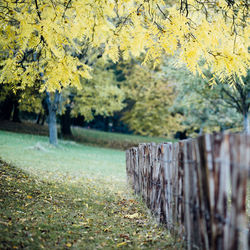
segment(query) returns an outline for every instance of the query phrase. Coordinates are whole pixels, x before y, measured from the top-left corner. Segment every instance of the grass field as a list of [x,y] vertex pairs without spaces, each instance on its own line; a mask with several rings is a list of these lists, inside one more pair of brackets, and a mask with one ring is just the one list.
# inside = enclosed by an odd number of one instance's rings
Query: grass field
[[149,137],[136,135],[122,134],[120,133],[106,132],[94,130],[86,129],[78,127],[72,127],[72,131],[74,140],[85,143],[96,144],[98,143],[99,146],[122,149],[127,149],[134,146],[138,146],[139,143],[146,143],[153,142],[157,143],[169,141],[175,141],[172,139],[163,138],[155,137]]
[[[156,225],[142,201],[134,197],[126,184],[125,161],[124,151],[83,145],[69,140],[59,140],[59,147],[54,147],[49,145],[47,137],[34,135],[0,131],[0,249],[20,248],[39,249],[112,249],[120,248],[127,249],[183,249],[183,244],[179,239],[171,237],[164,228]],[[247,207],[248,219],[250,214],[250,189],[248,184],[247,201]],[[89,131],[94,139],[97,135],[95,131]],[[109,135],[104,134],[106,140]]]
[[133,249],[182,249],[182,243],[177,239],[172,238],[164,228],[156,225],[142,201],[135,198],[126,184],[125,165],[125,157],[123,151],[86,146],[69,141],[59,140],[59,147],[51,147],[46,137],[0,131],[0,177],[0,249],[18,249],[22,248],[31,249]]
[[125,156],[124,152],[118,150],[95,147],[87,146],[70,141],[59,140],[59,145],[57,148],[52,146],[48,143],[48,138],[43,136],[37,136],[26,134],[20,134],[4,131],[0,131],[0,156],[5,161],[29,171],[43,173],[44,176],[45,174],[78,177],[84,175],[117,177],[115,178],[125,179]]
[[[136,135],[122,134],[121,133],[105,132],[96,130],[86,129],[79,127],[72,127],[72,132],[73,136],[67,137],[68,140],[72,140],[81,143],[97,146],[109,148],[120,149],[124,150],[131,147],[136,146],[140,143],[154,142],[158,143],[160,142],[175,141],[170,139],[165,138],[153,137],[148,137]],[[48,126],[46,125],[43,126],[35,124],[34,122],[29,122],[25,121],[20,124],[7,121],[0,121],[0,130],[3,130],[13,132],[29,134],[37,135],[41,135],[48,136]],[[58,128],[59,132],[61,130]]]

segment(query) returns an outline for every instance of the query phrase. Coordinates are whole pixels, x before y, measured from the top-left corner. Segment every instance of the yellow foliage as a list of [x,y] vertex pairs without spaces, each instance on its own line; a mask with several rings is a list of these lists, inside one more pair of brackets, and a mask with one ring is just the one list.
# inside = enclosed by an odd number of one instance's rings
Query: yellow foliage
[[173,114],[171,108],[176,94],[174,84],[168,81],[161,71],[157,72],[151,70],[147,67],[137,65],[133,65],[124,71],[126,78],[123,85],[126,95],[132,105],[124,114],[122,120],[127,123],[130,129],[142,135],[159,136],[172,136],[177,131],[182,129],[180,124],[182,117],[177,114]]
[[[90,72],[78,58],[76,54],[81,52],[84,46],[105,49],[105,54],[116,63],[123,54],[127,60],[130,55],[138,56],[146,52],[145,62],[152,61],[158,64],[163,53],[178,55],[185,65],[193,72],[202,74],[202,66],[198,63],[202,58],[213,71],[214,75],[220,76],[221,81],[233,76],[245,76],[249,65],[249,18],[245,6],[245,0],[241,1],[237,0],[230,4],[224,0],[209,0],[204,2],[189,0],[186,7],[176,5],[168,6],[164,0],[149,1],[139,0],[102,0],[98,1],[92,0],[52,1],[48,0],[40,1],[19,1],[5,0],[0,7],[0,49],[8,54],[8,58],[2,58],[2,66],[0,82],[10,82],[14,84],[21,81],[22,86],[31,85],[36,76],[43,82],[41,90],[46,89],[50,91],[71,85],[80,87],[78,77],[90,78]],[[39,60],[34,58],[33,63],[21,54],[26,54],[32,49],[33,54],[39,55]]]
[[[0,82],[11,82],[13,85],[21,83],[23,88],[28,85],[32,85],[36,79],[40,79],[43,83],[41,86],[41,91],[47,90],[50,91],[60,90],[70,85],[80,88],[80,82],[79,77],[90,78],[90,68],[79,60],[75,53],[80,53],[84,46],[93,47],[99,47],[103,43],[107,41],[113,36],[115,27],[109,20],[116,15],[114,10],[115,1],[101,1],[97,2],[92,0],[82,1],[38,1],[28,1],[15,3],[10,0],[6,0],[0,7],[0,33],[1,31],[0,48],[8,53],[8,58],[1,58],[2,72]],[[118,46],[112,46],[109,48],[110,58],[116,61],[119,59]],[[37,59],[29,60],[23,55],[28,54],[31,49],[34,56],[36,54]]]

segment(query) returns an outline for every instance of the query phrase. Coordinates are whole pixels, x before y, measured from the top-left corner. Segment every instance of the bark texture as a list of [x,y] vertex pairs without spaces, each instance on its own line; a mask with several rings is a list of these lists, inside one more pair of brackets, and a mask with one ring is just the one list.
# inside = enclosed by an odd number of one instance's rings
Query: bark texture
[[51,99],[52,93],[48,92],[46,92],[46,102],[48,109],[48,113],[49,113],[48,117],[49,133],[49,140],[50,144],[57,146],[58,142],[57,126],[56,117],[57,113],[59,104],[60,103],[61,95],[58,90],[57,92],[53,93],[54,97],[52,101]]

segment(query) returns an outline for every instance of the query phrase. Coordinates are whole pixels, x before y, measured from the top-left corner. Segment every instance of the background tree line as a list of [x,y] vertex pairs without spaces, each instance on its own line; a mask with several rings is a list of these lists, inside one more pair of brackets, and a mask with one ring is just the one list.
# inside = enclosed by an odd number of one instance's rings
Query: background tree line
[[[236,127],[238,121],[243,120],[244,131],[249,133],[249,46],[248,1],[230,1],[224,0],[203,2],[192,0],[178,2],[136,0],[82,1],[77,0],[61,1],[36,0],[31,2],[6,0],[0,6],[0,32],[1,70],[0,81],[1,85],[2,117],[8,120],[13,109],[13,120],[18,121],[18,110],[27,110],[48,116],[50,140],[51,144],[57,144],[57,117],[60,113],[63,133],[69,133],[70,117],[84,116],[85,121],[93,120],[94,116],[98,115],[111,117],[115,112],[123,110],[122,119],[132,131],[142,134],[165,136],[173,135],[176,131],[183,130],[188,134],[199,131],[224,129]],[[175,64],[181,62],[184,66],[171,71],[172,63],[167,61],[170,55],[175,58]],[[192,74],[186,73],[188,69]]]
[[[115,64],[111,61],[105,62],[102,58],[98,58],[93,68],[94,76],[91,80],[82,79],[80,83],[84,86],[85,92],[79,91],[74,87],[63,90],[57,104],[59,112],[56,123],[60,123],[60,133],[64,136],[72,135],[70,127],[74,125],[109,131],[155,136],[168,137],[183,135],[187,136],[204,132],[221,131],[229,129],[238,131],[243,129],[245,114],[249,112],[249,73],[244,81],[245,85],[240,85],[240,88],[233,88],[218,81],[216,85],[211,87],[206,79],[192,75],[183,65],[176,70],[175,58],[166,58],[161,67],[142,66],[139,60],[125,61]],[[1,84],[1,119],[12,120],[20,123],[19,113],[25,113],[27,118],[32,118],[38,124],[44,124],[48,119],[49,114],[46,94],[41,95],[33,86],[15,94]],[[205,74],[210,75],[208,70]]]

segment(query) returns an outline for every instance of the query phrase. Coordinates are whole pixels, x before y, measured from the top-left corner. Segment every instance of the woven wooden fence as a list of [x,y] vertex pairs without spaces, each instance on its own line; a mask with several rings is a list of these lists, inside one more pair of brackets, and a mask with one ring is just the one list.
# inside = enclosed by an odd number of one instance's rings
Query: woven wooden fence
[[213,135],[205,135],[195,139],[184,140],[176,143],[148,144],[141,144],[126,151],[126,165],[128,181],[133,188],[136,194],[141,195],[158,222],[164,223],[169,230],[180,235],[185,240],[188,249],[216,249],[236,250],[241,249],[246,250],[250,249],[249,217],[246,213],[247,180],[249,179],[250,165],[250,137],[242,134],[215,134]]

